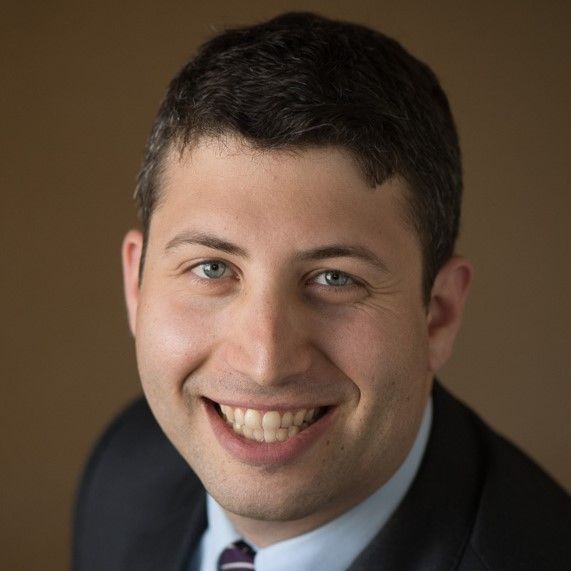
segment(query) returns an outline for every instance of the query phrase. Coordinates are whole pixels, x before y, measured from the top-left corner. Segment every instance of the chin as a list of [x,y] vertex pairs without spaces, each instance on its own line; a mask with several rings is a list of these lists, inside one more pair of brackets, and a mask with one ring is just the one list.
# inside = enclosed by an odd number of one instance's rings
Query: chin
[[259,521],[293,521],[303,519],[323,509],[323,505],[328,504],[329,496],[323,489],[318,490],[298,489],[291,487],[287,490],[283,484],[274,484],[266,488],[258,483],[244,487],[222,486],[218,485],[211,487],[207,486],[207,490],[224,509],[238,516]]

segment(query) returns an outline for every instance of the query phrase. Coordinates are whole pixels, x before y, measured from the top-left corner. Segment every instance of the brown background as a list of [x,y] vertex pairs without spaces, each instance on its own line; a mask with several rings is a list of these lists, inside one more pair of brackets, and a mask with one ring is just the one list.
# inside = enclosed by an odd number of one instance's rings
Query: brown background
[[569,6],[569,2],[489,1],[468,3],[453,1],[270,1],[144,2],[134,0],[117,2],[21,2],[2,7],[0,36],[2,57],[1,222],[2,351],[0,565],[3,569],[63,569],[68,566],[70,516],[76,483],[88,450],[107,421],[140,390],[123,307],[119,267],[119,246],[123,233],[136,221],[130,195],[149,125],[168,79],[200,42],[225,25],[257,21],[287,9],[307,9],[372,25],[394,36],[435,69],[449,94],[458,123],[465,157],[466,195],[461,251],[475,260],[477,277],[454,359],[442,374],[445,384],[480,411],[489,422],[529,452],[567,488],[571,487],[569,416],[570,291],[569,174]]

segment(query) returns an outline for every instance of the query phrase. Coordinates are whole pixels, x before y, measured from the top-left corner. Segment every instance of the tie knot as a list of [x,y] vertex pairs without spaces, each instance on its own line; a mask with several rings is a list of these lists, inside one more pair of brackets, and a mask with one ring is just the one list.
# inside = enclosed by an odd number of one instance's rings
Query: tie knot
[[254,570],[254,560],[255,552],[250,545],[243,541],[239,540],[229,545],[222,553],[218,562],[218,571],[250,571]]

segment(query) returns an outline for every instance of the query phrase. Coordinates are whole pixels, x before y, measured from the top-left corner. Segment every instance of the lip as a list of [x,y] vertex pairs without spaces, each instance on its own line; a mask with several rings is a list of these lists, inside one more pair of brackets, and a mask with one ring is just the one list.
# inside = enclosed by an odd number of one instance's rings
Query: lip
[[[296,435],[283,442],[263,443],[247,439],[235,433],[230,425],[222,419],[215,408],[214,401],[202,397],[201,402],[210,423],[213,432],[217,440],[224,450],[236,459],[241,462],[255,466],[265,466],[278,465],[294,461],[300,457],[319,440],[328,429],[335,418],[337,408],[333,406],[329,407],[327,413]],[[283,410],[285,407],[275,407],[266,410]]]

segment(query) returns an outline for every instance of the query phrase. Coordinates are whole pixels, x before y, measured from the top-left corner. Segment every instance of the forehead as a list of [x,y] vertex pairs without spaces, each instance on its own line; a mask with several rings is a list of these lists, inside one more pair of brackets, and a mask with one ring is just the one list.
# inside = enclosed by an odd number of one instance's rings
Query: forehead
[[295,239],[301,243],[345,239],[373,241],[391,234],[405,233],[416,242],[412,229],[406,221],[406,203],[408,190],[403,180],[394,178],[376,187],[370,186],[349,152],[339,147],[313,147],[291,150],[259,150],[236,138],[228,137],[224,139],[205,139],[180,153],[173,149],[166,157],[159,200],[151,221],[151,235],[161,238],[197,225],[200,230],[216,230],[256,238]]
[[[207,186],[210,191],[216,191],[218,185],[222,184],[226,194],[237,193],[236,188],[242,182],[246,182],[254,193],[260,184],[269,201],[278,191],[273,185],[279,184],[289,192],[291,200],[304,194],[311,188],[314,193],[325,184],[330,188],[330,194],[334,194],[342,186],[348,189],[374,190],[361,172],[351,153],[340,146],[310,146],[273,149],[263,149],[253,146],[245,140],[231,135],[227,135],[219,138],[202,138],[181,150],[171,147],[166,156],[160,182],[159,200],[166,196],[169,190],[189,185],[185,175],[191,174],[194,180]],[[296,190],[295,197],[290,192],[294,186]]]

